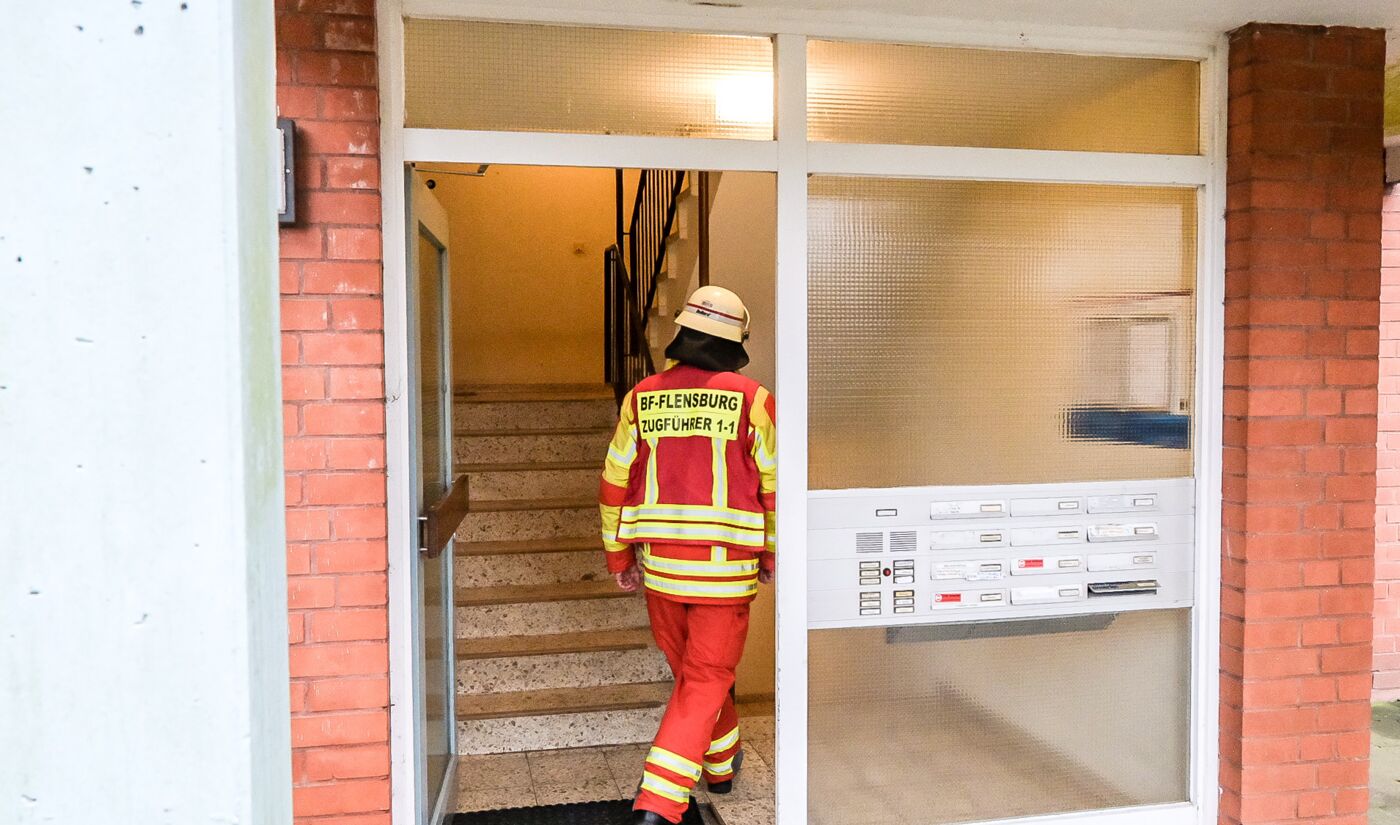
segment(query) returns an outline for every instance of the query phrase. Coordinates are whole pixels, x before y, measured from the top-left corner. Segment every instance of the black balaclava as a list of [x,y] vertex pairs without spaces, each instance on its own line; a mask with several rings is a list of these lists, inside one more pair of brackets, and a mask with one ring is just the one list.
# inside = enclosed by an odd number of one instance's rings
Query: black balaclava
[[730,372],[739,370],[749,363],[749,358],[742,343],[724,339],[685,327],[680,327],[676,336],[666,349],[665,356],[670,359],[703,369],[718,372]]

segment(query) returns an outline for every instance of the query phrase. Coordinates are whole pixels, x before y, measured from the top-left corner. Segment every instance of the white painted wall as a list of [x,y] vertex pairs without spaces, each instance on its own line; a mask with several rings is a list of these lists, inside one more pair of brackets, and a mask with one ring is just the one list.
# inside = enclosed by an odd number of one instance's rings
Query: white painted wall
[[68,1],[7,6],[0,14],[0,124],[0,176],[7,192],[0,200],[0,705],[0,819],[7,823],[287,823],[291,820],[274,200],[273,4],[269,3]]
[[[745,347],[751,359],[743,373],[769,387],[778,400],[780,417],[783,396],[777,385],[775,357],[776,201],[776,177],[770,173],[726,172],[720,177],[710,218],[711,242],[711,284],[733,289],[745,302],[751,317],[751,336]],[[775,595],[772,587],[762,587],[751,609],[749,638],[737,674],[736,691],[740,698],[766,698],[774,692],[775,666]],[[779,556],[790,550],[800,553],[800,546],[779,542]]]

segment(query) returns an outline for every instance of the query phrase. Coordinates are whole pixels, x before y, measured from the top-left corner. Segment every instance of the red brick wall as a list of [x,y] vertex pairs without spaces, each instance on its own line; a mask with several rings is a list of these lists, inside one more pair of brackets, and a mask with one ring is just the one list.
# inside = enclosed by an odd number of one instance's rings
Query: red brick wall
[[377,73],[373,0],[277,0],[277,95],[281,116],[297,119],[298,225],[281,230],[282,341],[287,514],[294,809],[297,823],[321,825],[388,825],[390,806],[387,636],[385,466]]
[[1227,243],[1221,710],[1221,821],[1251,823],[1308,820],[1364,825],[1366,815],[1374,553],[1381,182],[1381,94],[1385,39],[1381,31],[1249,25],[1231,35]]
[[1374,620],[1374,697],[1380,699],[1400,699],[1400,187],[1392,187],[1384,200],[1382,244],[1380,419],[1379,423],[1375,613]]

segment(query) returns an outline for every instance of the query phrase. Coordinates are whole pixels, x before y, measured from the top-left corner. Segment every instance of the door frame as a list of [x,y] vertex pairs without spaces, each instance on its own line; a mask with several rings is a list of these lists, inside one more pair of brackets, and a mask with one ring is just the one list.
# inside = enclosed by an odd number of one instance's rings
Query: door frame
[[[858,20],[840,13],[698,8],[620,12],[607,0],[580,0],[568,9],[525,7],[467,0],[377,0],[380,89],[383,226],[404,227],[403,189],[397,182],[406,162],[451,162],[622,168],[648,167],[774,172],[777,179],[776,355],[783,409],[778,425],[784,456],[779,470],[778,531],[785,536],[805,535],[807,508],[807,176],[812,173],[883,175],[924,178],[1190,186],[1198,188],[1196,403],[1192,421],[1196,499],[1196,578],[1193,629],[1190,802],[1017,819],[1025,825],[1213,825],[1218,807],[1220,615],[1220,546],[1224,321],[1224,230],[1228,41],[1223,35],[995,24],[862,13]],[[766,35],[775,38],[775,140],[764,141],[404,128],[403,16]],[[806,138],[806,39],[810,37],[1198,60],[1202,64],[1200,104],[1202,155],[1182,157],[1069,151],[809,144]],[[413,619],[404,573],[410,519],[404,476],[396,471],[408,456],[404,390],[408,355],[404,319],[404,234],[388,231],[383,236],[387,419],[391,725],[394,822],[413,822],[412,728],[412,686],[402,684],[412,665],[402,640]],[[806,823],[807,615],[806,569],[796,564],[785,566],[777,590],[777,811],[776,825]]]
[[[414,172],[406,169],[401,184],[405,208],[405,244],[411,232],[416,244],[420,233],[439,251],[443,280],[439,324],[446,333],[443,344],[448,347],[442,372],[446,405],[443,435],[446,439],[448,468],[446,490],[453,488],[453,378],[451,358],[451,264],[449,219],[440,202]],[[448,629],[453,628],[453,541],[448,541],[439,558],[423,559],[414,542],[409,543],[410,564],[406,569],[410,594],[411,684],[412,733],[410,745],[422,734],[418,704],[426,700],[421,654],[426,617],[412,612],[418,597],[420,566],[432,562],[443,566],[444,620]],[[423,471],[417,454],[412,450],[413,434],[421,415],[421,408],[415,405],[408,388],[421,372],[421,354],[406,348],[409,381],[402,383],[401,399],[408,415],[409,436],[407,443],[409,462],[406,478],[409,497],[409,537],[418,535],[418,515],[430,502],[416,500],[415,487]],[[436,825],[447,815],[455,800],[455,784],[451,782],[456,766],[458,748],[454,721],[450,733],[445,782],[431,803],[418,795],[428,790],[417,748],[412,749],[413,779],[411,787],[417,804],[431,804],[431,825]],[[443,649],[449,676],[445,713],[450,720],[455,720],[455,635],[449,632]],[[406,246],[404,268],[405,310],[417,291],[409,283],[418,257],[416,251]],[[419,340],[419,328],[412,323],[413,315],[406,312],[405,343]]]

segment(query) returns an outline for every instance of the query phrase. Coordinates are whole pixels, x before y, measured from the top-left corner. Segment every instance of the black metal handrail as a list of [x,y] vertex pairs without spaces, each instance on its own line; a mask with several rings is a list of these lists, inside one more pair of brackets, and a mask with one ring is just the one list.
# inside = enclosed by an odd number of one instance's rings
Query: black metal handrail
[[639,381],[656,371],[647,332],[660,278],[665,269],[668,245],[685,176],[684,170],[641,170],[629,223],[624,231],[625,211],[624,175],[621,169],[616,171],[616,217],[617,243],[605,252],[604,291],[605,380],[612,386],[619,403],[627,391]]
[[640,284],[628,274],[621,249],[614,245],[606,249],[604,270],[605,344],[605,380],[612,386],[616,401],[620,405],[625,394],[640,381],[656,371],[645,329],[647,320],[642,314],[638,288]]

